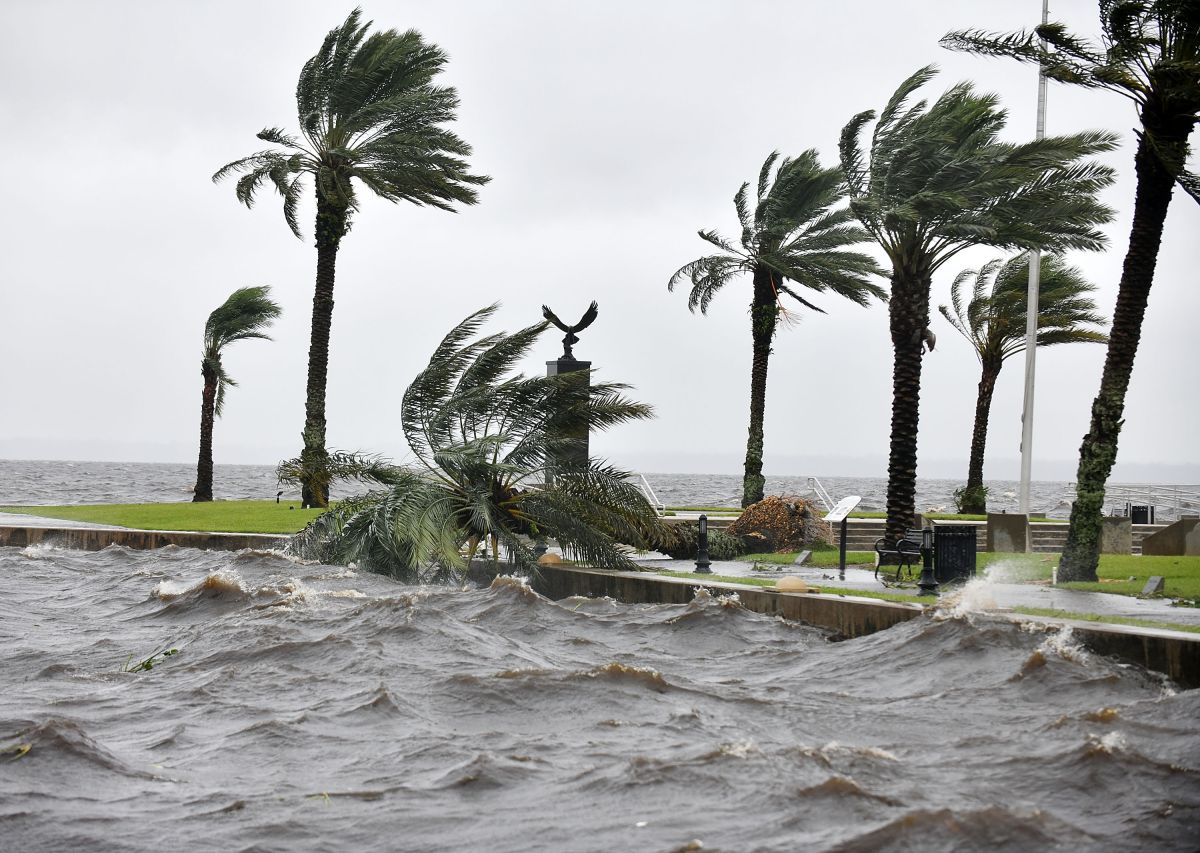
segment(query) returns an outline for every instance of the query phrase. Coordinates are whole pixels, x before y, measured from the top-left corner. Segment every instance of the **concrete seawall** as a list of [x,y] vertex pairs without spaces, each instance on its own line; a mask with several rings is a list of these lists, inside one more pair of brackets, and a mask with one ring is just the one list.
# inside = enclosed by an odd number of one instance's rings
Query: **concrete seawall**
[[[613,572],[565,566],[544,566],[535,588],[554,600],[572,596],[607,596],[626,603],[686,603],[692,600],[698,585],[716,591],[736,592],[742,605],[753,612],[780,616],[831,630],[839,637],[847,639],[867,635],[910,619],[926,617],[926,606],[831,594],[791,593],[757,586],[658,576],[647,572]],[[1016,621],[1070,627],[1073,637],[1092,653],[1109,656],[1165,674],[1184,688],[1200,688],[1200,635],[1176,631],[1012,614],[1007,617]]]
[[282,547],[289,538],[285,536],[261,534],[165,531],[77,527],[36,527],[0,526],[0,546],[22,547],[39,544],[51,544],[61,547],[90,551],[100,550],[114,544],[134,549],[147,550],[171,545],[211,550],[272,549]]

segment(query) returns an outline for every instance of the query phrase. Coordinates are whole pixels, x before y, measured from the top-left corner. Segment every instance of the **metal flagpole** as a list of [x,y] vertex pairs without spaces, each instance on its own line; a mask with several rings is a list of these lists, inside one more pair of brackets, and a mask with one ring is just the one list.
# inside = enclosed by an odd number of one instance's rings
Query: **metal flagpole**
[[[1030,494],[1034,409],[1034,394],[1041,251],[1035,250],[1029,253],[1029,272],[1027,296],[1027,317],[1026,332],[1024,401],[1022,417],[1021,466],[1019,497],[1019,511],[1024,514],[1030,513]],[[1036,140],[1042,140],[1045,135],[1045,120],[1047,83],[1045,74],[1039,66]],[[1042,25],[1048,22],[1048,0],[1042,0]],[[1041,40],[1042,51],[1046,50],[1046,41]]]

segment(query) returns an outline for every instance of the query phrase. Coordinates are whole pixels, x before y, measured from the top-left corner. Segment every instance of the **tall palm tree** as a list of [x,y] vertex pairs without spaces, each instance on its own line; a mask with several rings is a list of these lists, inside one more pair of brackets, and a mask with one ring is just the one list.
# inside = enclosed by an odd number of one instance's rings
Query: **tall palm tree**
[[755,206],[751,212],[748,200],[749,183],[744,183],[733,198],[741,228],[740,247],[733,244],[714,231],[699,230],[699,236],[722,251],[718,254],[702,257],[679,268],[668,282],[669,291],[682,281],[690,281],[689,309],[706,314],[713,296],[733,278],[748,273],[753,289],[750,309],[752,344],[750,419],[744,471],[742,507],[764,499],[763,432],[768,364],[773,338],[780,321],[789,318],[782,301],[784,295],[810,310],[825,313],[796,292],[799,287],[822,293],[826,289],[864,306],[872,295],[884,299],[884,291],[867,277],[884,273],[869,256],[845,248],[868,239],[866,232],[852,224],[853,216],[847,208],[833,209],[845,196],[844,182],[838,168],[822,169],[816,150],[807,150],[794,159],[771,153],[759,173]]
[[1109,89],[1129,99],[1137,107],[1141,126],[1135,158],[1137,183],[1129,244],[1124,262],[1100,387],[1092,407],[1090,425],[1081,445],[1076,495],[1058,575],[1062,581],[1096,581],[1105,487],[1117,454],[1125,398],[1134,363],[1173,186],[1177,182],[1193,198],[1200,202],[1200,179],[1187,171],[1188,141],[1200,117],[1200,0],[1099,0],[1101,40],[1099,46],[1071,35],[1062,23],[1048,23],[1033,31],[999,36],[975,31],[948,34],[942,42],[951,48],[1039,63],[1048,78],[1083,87]]
[[[418,32],[388,30],[366,35],[373,22],[360,23],[361,11],[355,8],[342,25],[329,32],[320,50],[302,68],[296,93],[300,138],[273,127],[258,132],[258,138],[278,146],[226,164],[212,176],[215,182],[235,173],[243,173],[236,185],[237,199],[251,208],[257,189],[269,181],[283,198],[284,219],[299,239],[297,211],[305,176],[312,177],[315,186],[317,267],[309,354],[303,455],[307,470],[319,470],[326,456],[325,395],[337,251],[358,205],[357,182],[380,197],[453,211],[452,203],[473,204],[478,200],[473,186],[485,184],[490,178],[470,174],[465,159],[472,149],[443,125],[454,119],[458,101],[455,89],[432,83],[447,61],[439,47],[425,42]],[[329,496],[318,479],[303,484],[302,499],[305,506],[327,506]]]
[[1003,143],[998,138],[1007,118],[994,95],[976,93],[969,82],[956,83],[929,106],[923,101],[909,105],[909,97],[936,73],[932,66],[920,69],[901,84],[878,117],[866,155],[858,144],[863,128],[877,116],[873,110],[855,115],[842,131],[839,149],[854,212],[891,261],[890,332],[894,355],[892,416],[889,454],[886,537],[897,540],[913,522],[916,480],[920,382],[924,344],[928,339],[930,285],[934,272],[964,249],[976,245],[1061,252],[1067,249],[1100,249],[1105,238],[1095,225],[1108,221],[1113,213],[1096,199],[1097,191],[1112,182],[1112,169],[1084,159],[1113,147],[1116,139],[1108,133],[1090,132],[1020,144]]
[[[446,336],[402,398],[401,427],[416,460],[411,468],[381,466],[377,457],[366,457],[358,476],[387,487],[347,499],[309,525],[292,544],[296,552],[328,562],[351,563],[410,582],[453,577],[481,550],[496,558],[502,546],[519,570],[536,572],[535,539],[554,539],[567,556],[601,567],[632,568],[631,562],[618,543],[654,546],[665,533],[653,509],[624,472],[595,459],[576,462],[580,433],[650,416],[651,408],[624,398],[620,383],[579,383],[577,374],[532,378],[512,372],[549,324],[541,323],[516,332],[478,336],[481,326],[497,309],[494,305],[469,316]],[[355,473],[347,455],[343,455],[343,477]],[[547,459],[553,459],[554,475],[551,481]]]
[[[989,414],[996,381],[1005,361],[1026,349],[1027,288],[1031,253],[1023,253],[1007,260],[996,258],[979,269],[966,269],[956,277],[951,289],[951,307],[940,305],[938,310],[972,346],[982,370],[979,385],[966,484],[962,491],[961,512],[984,513],[986,509],[983,473]],[[1083,342],[1104,343],[1108,337],[1102,332],[1088,327],[1104,323],[1091,296],[1095,288],[1078,269],[1067,266],[1060,256],[1042,255],[1040,263],[1037,345],[1041,347],[1058,344]],[[964,304],[963,290],[971,286],[970,300]]]
[[193,502],[212,502],[213,468],[212,438],[215,418],[222,415],[226,389],[237,384],[225,371],[222,358],[226,347],[238,341],[252,339],[270,339],[265,331],[281,312],[281,307],[269,298],[270,288],[265,286],[239,288],[220,306],[210,314],[205,326],[201,370],[204,381],[202,400],[199,456]]

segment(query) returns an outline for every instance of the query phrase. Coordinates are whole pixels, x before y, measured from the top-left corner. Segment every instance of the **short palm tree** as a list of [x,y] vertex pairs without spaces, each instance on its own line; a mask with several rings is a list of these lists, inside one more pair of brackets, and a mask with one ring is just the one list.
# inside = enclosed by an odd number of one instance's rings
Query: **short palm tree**
[[807,150],[793,160],[772,152],[760,171],[753,211],[749,208],[748,183],[743,184],[733,199],[741,227],[740,245],[736,246],[714,231],[699,230],[699,236],[722,251],[718,254],[702,257],[681,267],[669,280],[670,291],[681,281],[690,281],[689,308],[705,314],[714,295],[734,278],[749,274],[753,290],[750,308],[752,348],[750,419],[744,471],[742,507],[764,499],[763,436],[768,365],[773,337],[781,320],[788,318],[781,299],[785,296],[814,311],[824,312],[796,292],[801,288],[817,292],[830,291],[863,306],[873,297],[884,298],[884,291],[868,279],[883,272],[868,255],[846,249],[869,238],[862,229],[852,224],[854,216],[845,208],[833,209],[845,196],[844,182],[838,168],[822,169],[815,150]]
[[[456,575],[480,549],[496,559],[503,548],[518,571],[536,572],[535,541],[554,539],[567,556],[599,567],[632,568],[620,543],[653,546],[664,533],[655,512],[624,472],[595,459],[576,462],[580,433],[650,416],[651,408],[624,398],[624,385],[608,383],[584,384],[578,374],[531,378],[512,372],[548,325],[543,322],[511,334],[477,335],[496,309],[496,305],[471,314],[445,337],[424,369],[404,393],[400,425],[416,460],[409,468],[379,466],[379,459],[366,456],[360,476],[387,487],[342,501],[299,534],[292,547],[298,553],[327,562],[355,564],[411,583]],[[342,476],[355,474],[342,456]],[[554,459],[552,484],[547,459]]]
[[1200,179],[1186,170],[1189,139],[1200,117],[1200,0],[1099,0],[1101,42],[1097,45],[1071,35],[1061,23],[1049,23],[1032,31],[1001,36],[973,31],[949,34],[942,42],[951,48],[1039,63],[1048,78],[1087,88],[1104,88],[1128,98],[1137,108],[1141,126],[1135,158],[1137,184],[1130,237],[1119,286],[1100,389],[1093,404],[1089,429],[1082,442],[1077,477],[1077,491],[1058,575],[1064,581],[1096,581],[1105,490],[1117,453],[1125,399],[1139,342],[1169,202],[1176,183],[1200,202]]
[[840,142],[841,160],[849,189],[851,209],[886,253],[892,265],[889,325],[894,355],[892,415],[888,470],[886,537],[896,540],[913,524],[915,497],[920,384],[924,344],[928,339],[930,287],[933,273],[962,250],[976,245],[1061,252],[1067,249],[1100,249],[1106,239],[1096,226],[1111,219],[1112,212],[1097,200],[1096,193],[1112,181],[1112,170],[1085,158],[1114,147],[1115,137],[1098,131],[1016,145],[998,140],[1007,119],[995,96],[976,93],[969,82],[956,83],[933,103],[909,103],[910,96],[937,73],[927,66],[904,81],[878,116],[867,153],[860,148],[861,131],[877,116],[873,110],[857,114],[843,129]]
[[[392,202],[406,201],[453,211],[453,203],[474,204],[477,198],[474,188],[490,179],[468,173],[469,146],[443,126],[454,119],[458,101],[455,89],[433,83],[447,61],[439,47],[425,42],[418,32],[388,30],[367,35],[372,22],[360,23],[361,11],[355,9],[341,26],[329,32],[319,52],[303,66],[296,94],[300,138],[273,127],[258,132],[258,138],[278,146],[229,163],[212,176],[215,182],[233,173],[243,173],[236,185],[237,198],[248,207],[254,204],[256,191],[267,181],[282,195],[284,216],[293,233],[300,237],[296,213],[306,175],[315,183],[317,267],[309,354],[303,454],[309,470],[318,470],[325,455],[325,398],[336,261],[340,243],[348,230],[352,212],[358,208],[357,184]],[[302,500],[305,506],[327,506],[328,496],[316,478],[304,482]]]
[[[1031,253],[1023,253],[1008,260],[998,258],[977,269],[964,270],[956,277],[951,289],[951,306],[939,305],[939,311],[972,346],[982,370],[979,384],[966,485],[963,489],[960,510],[967,513],[984,513],[986,508],[983,474],[989,415],[995,385],[1005,360],[1026,350],[1027,288]],[[1041,347],[1058,344],[1083,342],[1102,343],[1108,341],[1105,333],[1089,327],[1104,323],[1091,296],[1095,288],[1078,269],[1067,266],[1059,255],[1042,255],[1040,263],[1037,345]],[[971,290],[969,302],[964,302],[964,289],[969,286]]]
[[202,397],[199,456],[193,502],[213,501],[213,452],[212,441],[215,418],[222,414],[227,386],[237,385],[224,369],[223,356],[226,347],[238,341],[252,339],[270,339],[265,331],[281,312],[281,308],[269,298],[270,288],[265,286],[239,288],[220,306],[211,313],[205,325],[201,370],[204,382]]

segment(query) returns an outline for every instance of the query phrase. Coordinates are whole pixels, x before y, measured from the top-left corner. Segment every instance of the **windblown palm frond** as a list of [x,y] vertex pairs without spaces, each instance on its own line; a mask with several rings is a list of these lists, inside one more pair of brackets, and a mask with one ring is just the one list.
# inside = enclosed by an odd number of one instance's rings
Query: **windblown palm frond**
[[361,10],[355,8],[342,25],[330,32],[318,52],[303,67],[297,88],[297,113],[301,132],[298,138],[275,126],[258,132],[258,138],[278,146],[231,162],[212,175],[215,182],[241,172],[236,188],[237,200],[252,208],[259,188],[269,182],[283,199],[285,219],[293,232],[300,237],[296,213],[304,176],[313,179],[319,197],[339,208],[357,209],[355,179],[382,198],[453,210],[452,203],[474,204],[478,198],[473,187],[488,183],[489,177],[470,174],[466,158],[471,148],[443,125],[453,120],[459,103],[455,89],[432,83],[447,62],[444,52],[413,29],[402,33],[390,29],[367,35],[371,22],[362,22]]
[[[951,306],[939,305],[939,312],[970,343],[979,361],[999,364],[1026,349],[1027,290],[1030,254],[1023,253],[1008,260],[994,259],[980,268],[964,270],[954,280],[951,290]],[[1105,343],[1108,335],[1094,327],[1105,323],[1091,296],[1096,289],[1077,268],[1067,266],[1060,256],[1042,255],[1040,265],[1037,346],[1082,342]],[[963,289],[969,285],[971,290],[970,300],[963,303]]]
[[973,30],[948,33],[940,42],[950,49],[1037,63],[1049,79],[1086,88],[1106,88],[1131,100],[1143,116],[1143,130],[1150,149],[1186,192],[1200,203],[1200,179],[1186,169],[1188,135],[1200,116],[1200,2],[1196,0],[1100,0],[1101,37],[1098,43],[1071,34],[1063,23],[1050,22],[1032,29],[1008,34],[996,34]]
[[270,290],[269,286],[253,286],[238,289],[220,306],[211,313],[205,325],[202,370],[207,369],[213,372],[217,379],[215,410],[217,417],[222,414],[226,388],[237,384],[224,369],[222,358],[225,347],[240,340],[257,339],[271,340],[265,331],[281,313],[281,307],[269,298]]
[[[723,254],[703,257],[684,265],[670,277],[669,291],[682,282],[690,282],[689,309],[706,313],[713,296],[735,277],[762,269],[771,270],[779,284],[786,280],[815,292],[831,291],[865,306],[871,297],[885,298],[885,292],[869,278],[883,273],[870,256],[846,249],[869,238],[846,208],[833,208],[846,194],[838,168],[822,169],[815,150],[807,150],[796,158],[781,158],[775,151],[765,161],[759,175],[754,206],[749,208],[749,182],[742,185],[733,199],[742,231],[738,246],[711,230],[701,230],[698,236],[720,249]],[[815,307],[788,289],[787,293],[807,307]]]
[[[562,462],[580,449],[580,434],[652,415],[649,407],[624,398],[625,385],[609,383],[584,384],[579,373],[531,378],[513,371],[548,325],[542,322],[513,333],[480,334],[497,309],[494,305],[471,314],[447,334],[402,398],[401,428],[416,459],[409,469],[390,468],[375,457],[342,456],[343,472],[390,486],[343,502],[309,526],[292,544],[299,553],[334,562],[350,562],[408,581],[422,581],[455,574],[481,548],[504,549],[518,571],[536,572],[535,539],[554,539],[568,557],[605,567],[631,566],[620,544],[649,545],[663,535],[655,512],[623,471],[596,460]],[[369,462],[383,467],[384,477],[368,472]]]

